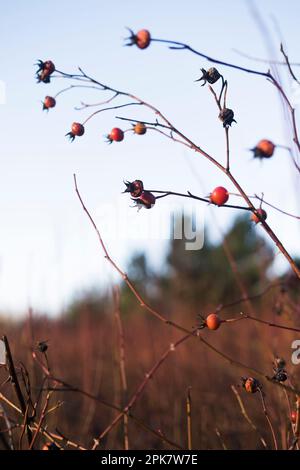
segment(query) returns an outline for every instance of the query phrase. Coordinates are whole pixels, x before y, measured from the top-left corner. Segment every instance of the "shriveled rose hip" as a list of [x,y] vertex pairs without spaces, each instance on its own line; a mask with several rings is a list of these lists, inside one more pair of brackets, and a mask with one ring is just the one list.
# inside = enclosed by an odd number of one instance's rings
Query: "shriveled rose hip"
[[109,134],[107,135],[107,139],[109,143],[115,142],[119,142],[123,141],[124,137],[124,132],[119,128],[113,128]]
[[69,140],[73,141],[77,135],[77,137],[84,135],[85,130],[84,126],[81,123],[75,122],[74,121],[71,127],[71,131],[65,135],[71,139]]

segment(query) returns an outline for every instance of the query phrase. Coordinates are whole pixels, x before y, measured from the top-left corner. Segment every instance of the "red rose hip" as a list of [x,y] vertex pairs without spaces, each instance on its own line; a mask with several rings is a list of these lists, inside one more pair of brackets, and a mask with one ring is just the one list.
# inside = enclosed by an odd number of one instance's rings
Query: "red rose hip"
[[263,221],[267,219],[267,214],[265,210],[260,208],[258,209],[257,209],[256,213],[252,213],[251,218],[252,221],[256,224],[257,224],[263,220]]
[[110,134],[107,135],[107,139],[109,143],[115,142],[119,142],[123,141],[124,137],[124,131],[119,128],[113,128],[110,133]]
[[56,102],[55,98],[54,98],[50,96],[46,96],[43,102],[43,110],[48,110],[56,106]]
[[258,142],[258,143],[252,150],[255,158],[260,158],[260,159],[264,158],[268,158],[272,157],[273,154],[275,149],[275,144],[271,141],[267,139],[263,139]]

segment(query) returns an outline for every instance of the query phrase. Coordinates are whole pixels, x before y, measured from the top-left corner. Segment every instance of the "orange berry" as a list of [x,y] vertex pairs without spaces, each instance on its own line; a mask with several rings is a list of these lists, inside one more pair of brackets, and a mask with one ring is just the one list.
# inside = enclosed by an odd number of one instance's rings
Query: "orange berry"
[[207,327],[212,330],[217,330],[220,326],[222,322],[218,315],[214,313],[208,315],[205,322]]
[[220,187],[216,187],[210,195],[210,201],[215,204],[219,206],[223,205],[228,201],[229,197],[228,190],[221,186]]

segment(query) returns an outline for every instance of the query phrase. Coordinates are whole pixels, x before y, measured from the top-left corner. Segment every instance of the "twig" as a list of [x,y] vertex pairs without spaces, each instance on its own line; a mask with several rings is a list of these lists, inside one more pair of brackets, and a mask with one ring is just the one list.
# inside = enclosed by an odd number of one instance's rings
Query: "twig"
[[277,328],[290,331],[300,332],[300,328],[291,327],[283,325],[280,325],[276,323],[264,320],[261,319],[245,313],[241,312],[240,314],[242,317],[243,318],[252,320],[259,323],[264,324],[268,326]]
[[[125,344],[123,327],[121,319],[120,308],[120,291],[118,286],[115,286],[113,290],[114,301],[115,307],[115,316],[119,341],[119,357],[120,377],[122,393],[122,401],[121,405],[124,407],[127,397],[127,383],[125,361]],[[129,451],[128,423],[128,418],[127,414],[123,414],[124,438],[124,449]]]
[[[256,195],[251,196],[250,194],[249,199],[256,199],[268,206],[283,214],[296,219],[299,220],[300,220],[300,216],[295,215],[283,210],[272,204],[268,202],[263,198],[255,194]],[[241,195],[236,193],[229,193],[229,194],[237,197],[241,197]]]
[[260,434],[258,429],[249,416],[246,410],[241,397],[237,389],[234,385],[231,385],[231,388],[238,402],[241,412],[245,419],[255,432],[257,433],[260,440],[262,444],[266,449],[267,447],[267,445],[265,441],[261,435]]
[[191,387],[188,387],[186,395],[186,406],[187,424],[187,428],[188,446],[188,450],[191,451],[192,449],[192,424],[191,411],[192,407],[191,392]]
[[265,401],[263,393],[261,389],[259,388],[258,390],[260,395],[263,409],[266,419],[270,428],[270,429],[272,436],[275,450],[278,450],[278,446],[277,441],[275,434],[274,429],[272,424],[267,410]]

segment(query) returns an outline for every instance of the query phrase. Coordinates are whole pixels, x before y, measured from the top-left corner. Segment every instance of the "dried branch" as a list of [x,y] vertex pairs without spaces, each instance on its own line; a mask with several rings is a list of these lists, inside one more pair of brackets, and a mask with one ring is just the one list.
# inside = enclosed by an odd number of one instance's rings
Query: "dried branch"
[[[120,377],[122,393],[122,397],[121,404],[124,408],[127,398],[127,382],[125,362],[125,344],[123,327],[121,318],[120,305],[120,290],[118,286],[114,286],[113,293],[115,308],[115,316],[119,341],[119,357]],[[124,439],[124,449],[129,451],[128,423],[128,418],[127,414],[123,414]]]
[[191,451],[192,449],[192,424],[191,411],[192,407],[191,392],[191,387],[188,387],[186,394],[186,408],[187,424],[187,428],[188,446],[188,450]]
[[263,392],[262,391],[260,388],[258,390],[260,395],[263,409],[264,414],[269,425],[273,440],[275,450],[278,450],[278,445],[274,430],[273,426],[271,421],[267,410]]
[[261,436],[257,427],[253,422],[249,416],[246,410],[241,397],[237,389],[234,385],[231,385],[231,388],[238,402],[241,412],[245,419],[249,424],[253,430],[257,433],[261,442],[265,449],[266,447],[267,449],[267,445],[263,437]]

